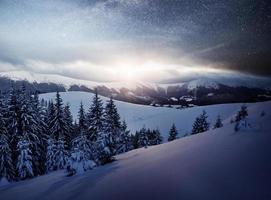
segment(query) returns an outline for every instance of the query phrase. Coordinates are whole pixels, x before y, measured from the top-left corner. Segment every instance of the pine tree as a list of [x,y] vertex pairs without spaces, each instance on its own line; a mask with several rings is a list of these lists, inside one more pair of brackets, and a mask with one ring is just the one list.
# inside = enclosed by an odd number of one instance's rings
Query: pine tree
[[12,157],[12,152],[10,148],[8,136],[8,132],[6,128],[6,123],[4,119],[4,115],[5,111],[4,110],[4,106],[2,102],[3,101],[1,97],[0,100],[0,183],[2,179],[6,179],[8,181],[13,181],[15,177],[15,173],[13,165],[11,155]]
[[174,140],[177,139],[178,132],[174,123],[173,124],[169,132],[168,140],[169,142]]
[[145,147],[146,149],[148,145],[149,146],[150,145],[148,135],[149,130],[148,132],[147,130],[144,125],[143,129],[142,127],[138,133],[138,148]]
[[19,154],[17,162],[17,169],[19,178],[22,180],[27,179],[25,178],[30,178],[34,176],[32,162],[32,152],[30,148],[30,144],[27,137],[26,139],[24,135],[23,137],[21,137],[18,143],[17,147]]
[[69,175],[73,175],[73,174],[77,173],[79,174],[91,169],[96,165],[94,161],[93,162],[92,151],[90,145],[90,141],[89,143],[87,136],[83,133],[85,132],[81,132],[81,134],[72,141],[72,150],[71,155],[69,160],[69,164],[67,169],[69,173]]
[[47,174],[49,172],[57,169],[56,160],[56,147],[55,142],[53,138],[49,138],[47,141],[46,158],[46,170]]
[[79,135],[83,135],[81,134],[85,135],[87,131],[87,124],[86,119],[85,112],[82,102],[80,104],[80,108],[78,114],[78,131]]
[[46,143],[48,138],[48,134],[47,133],[48,127],[45,121],[46,114],[45,107],[42,106],[39,100],[38,94],[36,92],[33,98],[31,98],[31,104],[33,111],[34,119],[35,119],[37,123],[37,127],[36,134],[38,138],[39,142],[37,143],[38,145],[36,151],[33,152],[33,157],[34,167],[34,173],[37,174],[41,175],[45,173],[46,171]]
[[218,115],[215,123],[213,129],[219,128],[223,127],[223,125],[222,121],[220,117],[220,115]]
[[59,138],[57,141],[56,145],[55,158],[55,163],[57,171],[59,169],[65,169],[67,165],[68,161],[68,157],[69,157],[68,151],[66,145],[65,139],[63,138]]
[[45,117],[45,122],[48,128],[47,130],[48,134],[48,135],[52,135],[53,125],[55,110],[54,105],[52,101],[49,101],[48,104]]
[[239,110],[236,116],[235,121],[236,122],[235,127],[234,126],[235,131],[239,131],[242,127],[242,129],[247,129],[245,128],[249,127],[249,125],[247,121],[248,111],[247,112],[247,107],[246,105],[242,105],[240,111]]
[[236,116],[235,121],[236,122],[237,122],[241,120],[246,118],[248,115],[247,106],[246,105],[242,105],[240,111],[239,110]]
[[59,92],[57,92],[54,106],[54,112],[51,130],[50,131],[53,135],[56,141],[60,140],[60,139],[64,141],[66,147],[67,149],[67,137],[69,137],[68,132],[68,130],[66,122],[64,118],[64,112],[62,100],[60,96]]
[[52,135],[56,142],[55,161],[57,170],[58,169],[63,169],[66,167],[68,159],[69,153],[69,149],[67,141],[69,139],[69,135],[67,126],[66,122],[64,118],[64,112],[62,100],[59,93],[57,91],[56,96],[54,108],[55,112],[54,113],[54,118],[52,124],[51,131],[50,131]]
[[21,136],[22,136],[19,130],[19,124],[20,124],[19,120],[20,116],[20,112],[19,97],[18,92],[12,84],[11,92],[10,90],[8,101],[7,99],[7,109],[6,114],[7,122],[8,139],[10,142],[10,148],[12,152],[12,156],[11,156],[13,164],[13,166],[16,166],[17,159],[18,153],[16,150],[20,135]]
[[207,131],[208,129],[209,131],[209,123],[207,121],[208,115],[207,117],[206,111],[203,110],[202,114],[196,118],[196,119],[193,125],[192,133],[190,134],[196,134]]
[[95,95],[93,99],[88,113],[86,117],[86,119],[88,127],[88,136],[90,140],[91,141],[95,142],[97,139],[99,132],[101,132],[103,128],[103,105],[102,101],[98,95],[97,88],[95,91]]
[[114,155],[115,155],[117,151],[118,144],[121,143],[120,132],[121,134],[121,126],[120,117],[117,110],[116,105],[115,106],[112,96],[109,101],[107,103],[105,108],[104,117],[104,132],[108,135],[109,141],[108,146],[113,156]]
[[149,145],[157,145],[162,143],[163,139],[159,130],[157,129],[153,130],[149,130],[148,128],[147,135],[149,143]]
[[131,132],[128,130],[127,129],[127,125],[125,121],[126,120],[124,120],[121,125],[120,138],[120,140],[117,147],[117,151],[116,154],[118,154],[126,152],[132,149],[133,148],[132,145],[131,137],[129,133]]
[[67,129],[66,138],[68,149],[70,149],[71,145],[72,135],[74,131],[73,120],[73,118],[70,110],[70,106],[71,105],[67,104],[66,105],[64,108],[63,114],[64,120],[66,124]]
[[42,174],[43,172],[43,166],[40,166],[40,162],[42,151],[43,151],[42,144],[38,136],[40,130],[38,126],[39,125],[37,120],[39,120],[35,114],[34,110],[33,101],[31,101],[31,97],[30,95],[26,93],[26,89],[24,85],[23,84],[20,94],[19,98],[20,102],[20,107],[19,130],[21,134],[25,141],[27,141],[31,152],[32,162],[32,168],[34,175]]

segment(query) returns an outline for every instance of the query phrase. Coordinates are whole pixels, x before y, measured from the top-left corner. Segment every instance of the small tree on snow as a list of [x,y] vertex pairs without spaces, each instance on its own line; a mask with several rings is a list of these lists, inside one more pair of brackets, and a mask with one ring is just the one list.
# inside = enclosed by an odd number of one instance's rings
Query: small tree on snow
[[173,124],[169,132],[168,140],[169,142],[175,140],[177,138],[178,132],[174,123]]
[[236,116],[235,121],[238,122],[244,119],[248,116],[247,106],[246,105],[242,105],[240,111],[239,110]]
[[87,136],[82,134],[74,139],[72,142],[72,150],[69,162],[68,169],[69,175],[72,175],[76,173],[82,173],[93,168],[96,165],[94,161],[93,162],[92,151],[90,145],[90,143],[87,138]]
[[237,113],[235,121],[236,123],[234,129],[236,132],[240,130],[241,129],[245,129],[249,127],[249,125],[247,121],[248,112],[247,110],[247,106],[245,105],[243,105],[238,113]]
[[207,122],[207,118],[208,118],[207,114],[205,110],[203,110],[202,114],[196,118],[195,123],[194,121],[192,132],[191,134],[196,134],[207,131],[208,129],[209,131],[209,123]]
[[17,169],[19,178],[23,180],[23,179],[30,178],[34,176],[32,162],[32,153],[31,151],[29,142],[23,137],[19,140],[17,147],[19,154],[17,162]]
[[220,115],[218,115],[215,123],[213,129],[219,128],[223,127],[223,125],[222,121],[220,117]]

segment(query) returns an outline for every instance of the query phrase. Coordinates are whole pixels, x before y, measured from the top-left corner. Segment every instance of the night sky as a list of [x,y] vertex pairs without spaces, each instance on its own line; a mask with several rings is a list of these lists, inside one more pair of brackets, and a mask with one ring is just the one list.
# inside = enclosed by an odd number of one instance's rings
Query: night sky
[[98,81],[105,81],[118,78],[118,76],[132,73],[143,79],[150,79],[154,71],[156,75],[154,80],[177,78],[187,71],[200,69],[200,71],[219,69],[222,73],[227,70],[264,76],[271,76],[271,2],[267,0],[260,1],[252,0],[119,0],[80,0],[76,1],[60,0],[0,0],[0,71],[19,70],[33,71],[43,73],[56,74]]

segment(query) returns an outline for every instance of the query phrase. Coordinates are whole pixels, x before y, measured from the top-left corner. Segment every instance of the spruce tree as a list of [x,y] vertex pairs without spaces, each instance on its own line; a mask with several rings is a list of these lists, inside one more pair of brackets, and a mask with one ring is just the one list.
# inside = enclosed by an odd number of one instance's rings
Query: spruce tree
[[121,143],[121,137],[120,139],[121,130],[121,126],[120,117],[118,113],[116,105],[115,105],[112,96],[109,101],[107,103],[105,107],[104,118],[104,122],[103,127],[104,125],[104,131],[109,139],[109,143],[108,146],[113,156],[114,155],[116,154],[118,145]]
[[[59,92],[57,92],[54,106],[54,111],[52,123],[50,132],[52,133],[56,141],[58,141],[60,139],[67,143],[66,138],[69,137],[68,132],[68,130],[66,122],[64,118],[64,114],[63,103],[61,98]],[[67,146],[67,144],[64,145]]]
[[169,142],[174,140],[177,139],[178,132],[174,123],[173,123],[172,127],[170,129],[168,139]]
[[250,126],[247,121],[248,111],[247,112],[247,107],[246,105],[242,105],[240,111],[239,110],[236,116],[235,121],[236,122],[235,127],[234,126],[235,131],[239,131],[241,129],[245,129]]
[[4,99],[0,98],[0,182],[5,179],[8,181],[13,181],[15,177],[15,173],[12,161],[12,151],[11,151],[9,142],[8,133],[6,126],[6,123],[4,117],[4,112],[5,114],[3,100]]
[[70,105],[67,103],[64,108],[63,114],[64,120],[66,124],[67,129],[66,138],[68,149],[70,149],[71,144],[72,136],[74,129],[73,123],[73,119],[70,109]]
[[19,153],[18,157],[17,164],[18,177],[22,180],[26,179],[27,178],[31,178],[34,176],[33,167],[32,152],[30,147],[30,143],[28,142],[28,138],[25,136],[24,136],[20,138],[17,147],[17,149]]
[[35,93],[33,98],[31,98],[31,104],[33,111],[34,119],[35,119],[37,123],[37,127],[36,134],[39,140],[37,148],[35,152],[33,152],[33,160],[35,168],[34,169],[34,173],[37,174],[41,175],[45,173],[46,171],[46,144],[49,134],[48,136],[47,130],[48,132],[48,127],[45,121],[46,117],[46,114],[45,107],[40,104],[39,98],[37,93]]
[[69,147],[67,143],[67,138],[69,138],[69,135],[67,126],[66,122],[64,118],[64,112],[62,100],[59,93],[57,91],[56,96],[54,108],[55,109],[53,123],[52,121],[52,126],[50,131],[56,142],[55,161],[57,170],[58,169],[64,169],[66,166],[68,159]]
[[219,128],[223,127],[223,125],[222,121],[220,117],[220,115],[218,115],[215,123],[213,129]]
[[[40,153],[39,148],[41,145],[39,138],[37,135],[38,133],[38,125],[37,120],[35,117],[33,108],[31,105],[31,99],[30,95],[26,93],[26,90],[24,84],[19,94],[20,105],[18,130],[20,135],[20,140],[22,147],[23,145],[23,151],[21,148],[21,152],[20,156],[22,157],[24,153],[28,152],[30,152],[29,156],[31,156],[31,169],[33,173],[33,175],[38,175],[40,171],[40,165],[39,161]],[[27,149],[25,148],[29,148],[29,151]],[[17,160],[20,161],[20,159]]]
[[80,108],[78,114],[78,130],[79,136],[83,134],[84,135],[86,135],[87,131],[87,124],[86,119],[85,112],[82,101],[80,104]]
[[94,96],[89,110],[87,114],[86,119],[88,127],[88,136],[90,140],[90,141],[95,142],[97,139],[99,132],[101,132],[103,128],[103,105],[102,101],[98,95],[97,88],[95,91],[95,96]]
[[207,118],[208,118],[207,114],[205,110],[203,110],[202,114],[196,118],[195,123],[194,121],[192,132],[191,134],[196,134],[207,131],[208,129],[209,131],[209,123],[207,122]]
[[149,131],[147,134],[150,146],[151,145],[157,145],[162,143],[163,139],[159,130],[158,129],[154,129],[154,130]]
[[146,149],[148,145],[149,146],[150,144],[148,134],[149,133],[151,132],[149,131],[145,128],[145,125],[143,128],[142,127],[138,133],[138,148],[145,147]]
[[116,153],[118,154],[126,152],[132,149],[133,147],[132,148],[132,143],[131,139],[130,132],[131,131],[127,130],[127,125],[125,121],[126,120],[122,121],[120,133],[120,140],[117,147],[117,151]]
[[57,169],[56,160],[56,144],[55,140],[51,137],[50,138],[49,137],[47,141],[46,156],[46,173],[48,173],[49,172]]
[[71,155],[69,161],[69,163],[67,169],[69,173],[69,175],[72,175],[76,173],[82,173],[93,168],[96,165],[93,159],[91,147],[87,137],[83,131],[81,131],[80,135],[73,139],[72,144],[72,148]]
[[236,116],[235,121],[236,122],[238,122],[244,119],[248,116],[247,106],[246,105],[242,105],[240,111],[239,110]]

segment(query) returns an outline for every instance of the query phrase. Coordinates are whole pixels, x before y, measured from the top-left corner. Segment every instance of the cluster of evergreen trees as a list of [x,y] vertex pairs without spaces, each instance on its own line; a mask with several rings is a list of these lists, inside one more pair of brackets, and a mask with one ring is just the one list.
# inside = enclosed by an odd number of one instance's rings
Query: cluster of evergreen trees
[[67,168],[71,175],[72,174],[90,169],[94,166],[104,164],[112,161],[114,155],[130,150],[129,142],[131,138],[125,122],[121,122],[117,109],[112,98],[104,106],[96,91],[95,96],[88,111],[86,113],[82,103],[78,114],[79,121],[74,124],[69,105],[64,105],[59,93],[57,91],[55,101],[39,101],[38,94],[30,95],[23,86],[20,90],[12,89],[9,95],[0,97],[0,181],[3,177],[9,181],[14,181],[21,180],[44,174],[54,170],[63,169]]
[[[102,165],[112,161],[115,155],[126,152],[133,149],[161,144],[163,139],[158,129],[151,130],[144,127],[132,135],[128,129],[125,121],[121,122],[116,106],[112,98],[104,104],[96,92],[94,98],[92,99],[90,108],[86,111],[81,101],[78,113],[78,121],[74,122],[71,113],[69,104],[64,105],[59,93],[56,93],[56,97],[54,101],[45,102],[44,100],[40,101],[37,94],[32,94],[27,93],[23,85],[19,91],[13,88],[7,96],[0,95],[0,181],[3,178],[9,181],[15,181],[22,180],[44,174],[59,169],[67,169],[70,175],[91,169],[97,165]],[[196,134],[207,131],[210,126],[207,114],[204,110],[196,119],[193,125],[191,134]],[[240,130],[240,122],[246,118],[248,114],[246,106],[242,106],[236,117],[236,130]],[[178,138],[178,132],[174,123],[169,132],[168,141],[172,141]],[[218,116],[213,128],[219,128],[223,126],[220,116]]]

